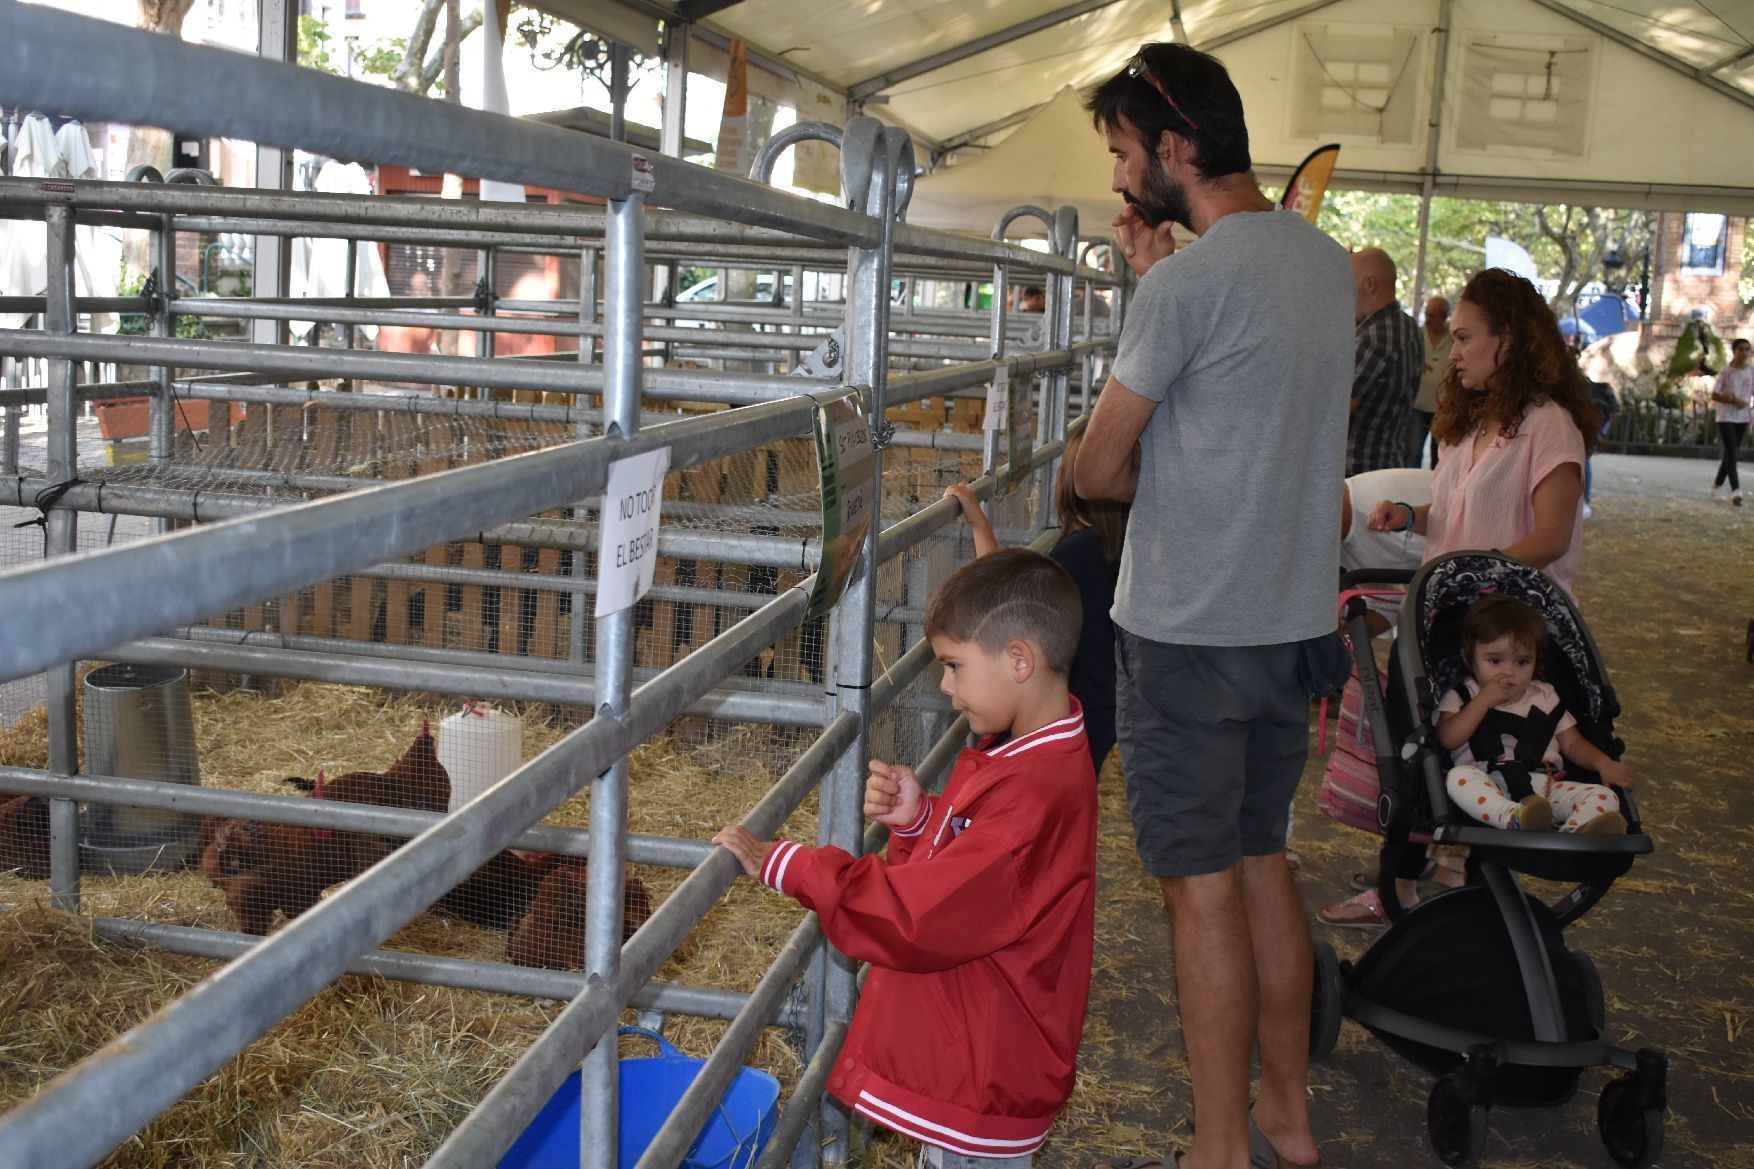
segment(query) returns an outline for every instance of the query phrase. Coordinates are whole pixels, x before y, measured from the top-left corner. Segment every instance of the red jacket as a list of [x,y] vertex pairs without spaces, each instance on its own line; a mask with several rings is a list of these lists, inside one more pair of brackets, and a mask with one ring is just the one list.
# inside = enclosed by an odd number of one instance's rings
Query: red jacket
[[972,1157],[1019,1157],[1040,1148],[1073,1086],[1091,973],[1094,925],[1096,786],[1079,706],[1073,699],[1071,715],[1009,742],[962,751],[942,796],[928,798],[916,823],[891,834],[887,859],[779,841],[766,858],[761,880],[816,911],[826,935],[842,952],[873,965],[828,1089],[852,1109],[906,1136]]

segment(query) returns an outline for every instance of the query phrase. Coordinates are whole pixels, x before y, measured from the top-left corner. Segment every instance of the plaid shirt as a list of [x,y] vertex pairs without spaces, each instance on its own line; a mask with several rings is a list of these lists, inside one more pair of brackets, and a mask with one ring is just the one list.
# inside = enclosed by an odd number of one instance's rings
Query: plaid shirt
[[1347,475],[1406,465],[1410,446],[1409,411],[1424,368],[1424,343],[1417,325],[1396,301],[1384,306],[1357,324],[1355,370],[1347,445]]

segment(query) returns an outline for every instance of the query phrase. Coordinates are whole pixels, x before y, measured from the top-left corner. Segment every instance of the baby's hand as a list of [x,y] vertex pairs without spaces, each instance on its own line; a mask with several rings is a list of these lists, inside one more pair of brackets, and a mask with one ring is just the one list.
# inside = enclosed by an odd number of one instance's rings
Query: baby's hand
[[735,856],[748,876],[759,879],[766,857],[772,846],[768,843],[760,841],[742,825],[728,825],[712,837],[712,843],[725,847]]
[[869,762],[869,772],[864,798],[864,814],[871,819],[894,828],[905,828],[918,819],[923,798],[923,790],[913,770],[905,766],[874,759]]
[[1635,778],[1632,769],[1621,761],[1609,759],[1604,761],[1598,772],[1603,782],[1611,787],[1631,789],[1635,786]]
[[1481,683],[1480,699],[1492,707],[1498,707],[1514,700],[1518,695],[1518,686],[1514,679],[1506,675],[1498,675]]

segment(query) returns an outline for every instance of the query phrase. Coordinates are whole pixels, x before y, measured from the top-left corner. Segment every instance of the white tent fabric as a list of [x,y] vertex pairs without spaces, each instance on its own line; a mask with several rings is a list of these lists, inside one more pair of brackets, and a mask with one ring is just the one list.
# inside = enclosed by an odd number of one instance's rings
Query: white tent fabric
[[[1754,109],[1555,13],[1547,0],[1454,0],[1438,133],[1434,194],[1754,214]],[[1257,174],[1267,185],[1281,183],[1307,151],[1329,140],[1342,145],[1334,188],[1419,191],[1425,162],[1436,53],[1434,34],[1439,0],[1333,0],[1305,16],[1253,32],[1217,48],[1244,98]],[[1099,231],[1119,205],[1108,189],[1112,161],[1070,89],[1064,89],[986,154],[919,179],[908,218],[914,223],[986,231],[1005,209],[1018,203],[1078,206],[1084,232]],[[1124,55],[1106,65],[1105,77],[1124,62]]]
[[[1332,140],[1343,145],[1335,187],[1418,192],[1426,166],[1443,0],[1182,0],[1178,7],[1148,0],[811,0],[807,38],[798,36],[798,0],[743,0],[715,13],[704,27],[749,41],[753,62],[828,82],[919,137],[923,156],[964,145],[995,146],[1037,109],[1047,118],[1053,95],[1067,85],[1085,89],[1116,72],[1143,41],[1178,39],[1215,53],[1228,64],[1244,95],[1259,177],[1278,184],[1311,148]],[[1754,213],[1754,0],[1680,4],[1651,0],[1451,0],[1434,193],[1468,197],[1568,201],[1659,209]],[[1075,155],[1101,151],[1093,132],[1080,131],[1013,167],[1078,171]],[[1107,161],[1095,167],[1092,189],[1055,191],[1054,205],[1103,196]],[[1034,179],[1013,185],[1008,206],[1043,188]],[[990,219],[961,225],[985,231]]]

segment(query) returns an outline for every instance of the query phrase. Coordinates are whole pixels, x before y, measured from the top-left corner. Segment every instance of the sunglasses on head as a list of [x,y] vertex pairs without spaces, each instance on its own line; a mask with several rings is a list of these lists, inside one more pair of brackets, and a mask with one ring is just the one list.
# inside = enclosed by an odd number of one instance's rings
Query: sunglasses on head
[[1126,71],[1129,76],[1147,81],[1173,110],[1193,129],[1198,130],[1200,125],[1181,108],[1162,83],[1152,72],[1141,54],[1135,54],[1127,64]]

